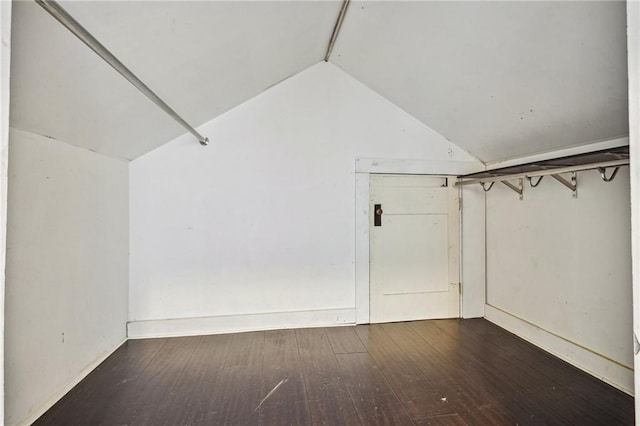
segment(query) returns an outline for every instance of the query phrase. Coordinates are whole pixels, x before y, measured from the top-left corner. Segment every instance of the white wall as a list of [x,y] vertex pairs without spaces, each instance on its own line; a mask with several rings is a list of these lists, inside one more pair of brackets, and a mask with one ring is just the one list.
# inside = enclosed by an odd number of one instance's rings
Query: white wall
[[486,221],[485,217],[486,205],[485,194],[480,185],[468,185],[461,188],[462,203],[461,239],[462,243],[461,266],[462,292],[463,301],[461,313],[463,318],[476,318],[485,316],[486,288],[486,241],[485,237]]
[[110,158],[40,136],[12,129],[10,135],[9,194],[6,285],[6,413],[5,422],[10,425],[33,420],[75,384],[100,361],[124,341],[126,334],[128,287],[128,163]]
[[131,219],[130,336],[216,332],[246,329],[355,322],[354,244],[355,190],[355,158],[369,158],[456,161],[475,161],[471,157],[334,66],[322,62],[199,128],[212,141],[210,147],[202,148],[192,137],[184,136],[130,163]]
[[[633,280],[634,308],[635,364],[635,394],[640,396],[640,345],[637,340],[640,335],[640,118],[640,1],[627,1],[627,23],[628,29],[627,36],[628,58],[629,96],[629,122],[630,126],[631,174],[632,230]],[[636,419],[640,419],[640,400],[636,398]]]
[[487,317],[512,331],[622,389],[633,392],[632,306],[629,177],[629,167],[622,167],[613,182],[604,183],[596,170],[578,173],[578,199],[572,198],[571,191],[550,177],[545,177],[537,188],[525,187],[524,200],[520,201],[514,192],[498,182],[487,196]]
[[12,1],[0,1],[0,121],[0,423],[4,417],[4,312],[6,241],[7,195],[8,156],[9,134],[10,77],[11,19]]

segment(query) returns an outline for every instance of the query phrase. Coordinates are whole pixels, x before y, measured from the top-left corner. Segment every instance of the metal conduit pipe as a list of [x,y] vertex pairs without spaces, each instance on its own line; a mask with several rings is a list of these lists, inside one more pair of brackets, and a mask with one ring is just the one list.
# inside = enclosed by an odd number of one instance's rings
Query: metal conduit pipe
[[347,10],[350,2],[350,0],[343,0],[343,2],[335,25],[329,43],[325,56],[324,61],[328,62],[330,58],[332,52],[339,33]]
[[208,145],[209,139],[203,136],[190,125],[156,94],[134,74],[90,33],[63,8],[55,0],[35,0],[39,5],[70,31],[92,50],[112,67],[146,96],[199,140],[200,144],[204,146]]

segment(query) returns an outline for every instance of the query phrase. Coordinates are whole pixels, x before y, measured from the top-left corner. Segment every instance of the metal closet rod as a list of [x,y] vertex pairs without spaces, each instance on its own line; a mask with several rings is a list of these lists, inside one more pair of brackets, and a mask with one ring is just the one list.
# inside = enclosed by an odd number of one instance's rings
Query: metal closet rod
[[339,33],[347,10],[351,0],[343,0],[343,2],[335,25],[332,33],[326,53],[324,59],[325,62],[328,62],[332,53],[335,44]]
[[534,171],[522,173],[506,174],[501,176],[497,176],[482,178],[473,178],[466,180],[460,180],[456,182],[456,185],[466,185],[478,183],[488,183],[492,182],[503,181],[520,178],[545,176],[573,172],[604,168],[624,166],[629,164],[629,159],[623,159],[575,166],[572,166],[551,168],[544,170]]
[[39,5],[70,31],[140,91],[199,140],[200,144],[204,146],[208,145],[209,139],[203,136],[190,125],[167,104],[134,74],[90,33],[63,8],[55,0],[35,0]]

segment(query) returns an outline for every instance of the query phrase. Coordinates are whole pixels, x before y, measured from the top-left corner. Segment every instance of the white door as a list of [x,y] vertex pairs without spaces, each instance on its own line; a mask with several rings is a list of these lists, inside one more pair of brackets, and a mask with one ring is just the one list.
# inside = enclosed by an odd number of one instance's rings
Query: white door
[[392,175],[371,175],[370,184],[371,219],[370,224],[370,323],[458,317],[460,293],[459,282],[459,204],[458,191],[453,178],[426,176]]

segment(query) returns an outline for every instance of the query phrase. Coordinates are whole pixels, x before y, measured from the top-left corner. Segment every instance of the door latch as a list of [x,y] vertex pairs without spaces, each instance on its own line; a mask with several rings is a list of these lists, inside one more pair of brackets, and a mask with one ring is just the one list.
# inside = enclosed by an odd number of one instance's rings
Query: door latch
[[375,204],[374,207],[374,226],[378,227],[383,225],[382,224],[382,218],[383,212],[381,204]]

